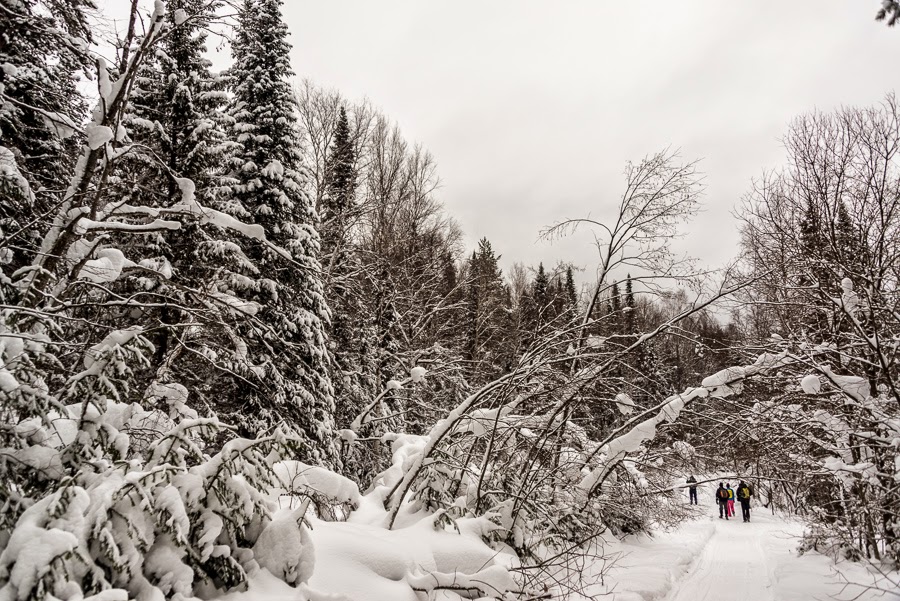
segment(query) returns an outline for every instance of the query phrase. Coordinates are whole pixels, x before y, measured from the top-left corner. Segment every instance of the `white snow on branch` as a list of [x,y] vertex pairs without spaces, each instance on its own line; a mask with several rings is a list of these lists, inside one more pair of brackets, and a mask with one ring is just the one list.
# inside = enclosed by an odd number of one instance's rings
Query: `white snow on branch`
[[104,145],[114,139],[114,134],[111,128],[107,126],[94,123],[89,123],[85,128],[85,133],[87,137],[87,143],[91,150],[96,150]]
[[0,183],[5,182],[9,182],[22,196],[30,201],[34,200],[33,193],[27,180],[20,171],[12,151],[3,146],[0,146]]
[[413,383],[419,383],[424,381],[427,371],[424,367],[416,366],[410,370],[410,378]]
[[810,374],[802,378],[801,383],[801,387],[804,393],[809,395],[821,393],[821,382],[818,376]]
[[616,405],[619,411],[623,414],[628,414],[633,413],[635,405],[633,400],[628,394],[624,393],[619,393],[615,398]]
[[102,284],[112,282],[119,278],[124,268],[129,267],[134,267],[137,265],[126,258],[121,250],[114,248],[108,248],[100,250],[96,254],[97,258],[86,261],[76,278]]

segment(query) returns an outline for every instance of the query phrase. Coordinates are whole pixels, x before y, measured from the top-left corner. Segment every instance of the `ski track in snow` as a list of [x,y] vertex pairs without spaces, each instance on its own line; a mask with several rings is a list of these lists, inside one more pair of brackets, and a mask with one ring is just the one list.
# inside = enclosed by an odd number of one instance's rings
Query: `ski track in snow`
[[739,506],[735,509],[739,514],[729,520],[715,518],[715,529],[697,561],[681,581],[677,582],[667,601],[696,601],[700,599],[714,599],[727,598],[731,601],[749,600],[760,601],[774,600],[774,574],[762,541],[789,537],[784,533],[785,523],[772,515],[757,511],[752,514],[750,523],[743,523],[740,517]]
[[[742,523],[739,504],[736,508],[737,517],[728,520],[720,519],[710,490],[700,487],[700,505],[692,508],[695,518],[668,532],[657,532],[651,537],[640,535],[611,544],[606,550],[621,553],[607,575],[607,584],[589,587],[588,593],[617,601],[700,601],[718,599],[736,601],[900,601],[900,591],[893,593],[889,585],[858,563],[844,561],[834,564],[831,559],[813,552],[798,557],[797,548],[804,529],[803,522],[786,518],[758,505],[755,499],[751,506],[751,523]],[[867,585],[880,587],[881,591],[866,589]]]

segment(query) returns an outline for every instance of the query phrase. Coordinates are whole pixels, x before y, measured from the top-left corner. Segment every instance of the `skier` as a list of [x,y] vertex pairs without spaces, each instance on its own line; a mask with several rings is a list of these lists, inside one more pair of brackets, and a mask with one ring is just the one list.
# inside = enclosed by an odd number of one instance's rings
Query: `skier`
[[743,481],[741,481],[737,489],[737,498],[741,505],[743,521],[748,523],[750,520],[750,500],[753,493],[752,488]]
[[727,509],[729,517],[734,517],[735,513],[734,505],[735,493],[733,489],[731,488],[730,483],[726,483],[727,496]]
[[696,480],[694,476],[690,475],[686,481],[689,485],[689,498],[690,504],[694,505],[698,505],[697,496],[697,491]]
[[724,487],[723,483],[719,482],[719,487],[716,492],[716,501],[719,507],[719,518],[722,519],[724,513],[725,520],[728,520],[727,505],[728,494],[726,489]]

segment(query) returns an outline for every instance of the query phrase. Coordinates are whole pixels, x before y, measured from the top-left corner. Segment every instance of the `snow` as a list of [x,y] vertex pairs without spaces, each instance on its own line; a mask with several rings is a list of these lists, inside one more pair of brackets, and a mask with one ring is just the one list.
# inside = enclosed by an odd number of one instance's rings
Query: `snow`
[[410,370],[410,378],[413,383],[419,383],[424,381],[427,371],[424,367],[416,366]]
[[284,168],[281,162],[277,160],[273,160],[261,170],[261,174],[267,177],[274,178],[279,178],[283,177],[284,173]]
[[360,501],[360,493],[356,483],[336,473],[321,467],[308,465],[296,460],[277,462],[273,467],[279,488],[288,493],[302,494],[306,490],[319,493],[338,503],[348,503],[354,506],[358,505]]
[[762,599],[785,601],[807,601],[811,599],[826,599],[866,601],[900,599],[899,594],[880,596],[877,590],[864,590],[864,585],[872,585],[876,577],[859,564],[843,562],[836,565],[828,558],[811,551],[799,557],[796,551],[804,527],[802,523],[780,516],[760,507],[751,506],[751,522],[718,520],[711,492],[700,488],[700,506],[692,508],[696,517],[670,532],[655,532],[652,537],[645,535],[631,536],[622,541],[607,539],[604,543],[604,554],[616,560],[602,584],[594,584],[588,592],[596,595],[607,594],[612,601],[695,601],[705,599],[728,599],[732,601],[756,601]]
[[727,385],[733,382],[743,379],[745,376],[745,368],[738,366],[723,369],[714,374],[703,379],[701,385],[706,388],[715,388]]
[[615,398],[616,405],[619,410],[622,414],[631,414],[634,410],[634,401],[628,394],[624,393],[619,393]]
[[78,279],[82,279],[101,284],[115,281],[119,278],[124,268],[137,266],[137,265],[126,258],[121,250],[114,248],[105,248],[96,252],[96,258],[86,261],[78,275]]
[[[200,218],[201,223],[210,223],[223,228],[237,231],[248,237],[262,241],[266,240],[264,228],[258,224],[247,224],[227,214],[217,210],[201,206],[193,197],[194,193],[193,182],[186,178],[179,178],[179,184],[182,194],[183,202],[172,206],[169,211],[186,213]],[[282,249],[278,250],[282,253],[288,253]],[[185,201],[188,197],[190,201]]]
[[594,335],[589,335],[586,341],[586,345],[590,348],[602,348],[606,342],[606,338],[600,336]]
[[9,599],[24,598],[44,574],[53,560],[67,553],[73,552],[78,546],[78,538],[72,533],[56,528],[44,528],[40,521],[48,507],[55,500],[55,495],[49,495],[24,512],[0,556],[0,582],[6,583],[0,588],[0,598]]
[[515,583],[509,571],[502,566],[491,566],[472,574],[435,572],[412,574],[406,575],[406,580],[414,590],[431,594],[439,587],[484,593],[492,595],[502,595],[506,590],[514,589]]
[[61,113],[50,111],[42,111],[41,116],[45,124],[54,130],[58,137],[62,139],[66,139],[72,136],[76,133],[78,126],[66,115]]
[[20,171],[14,155],[10,149],[0,145],[0,181],[5,180],[11,182],[23,197],[29,200],[33,200],[33,195],[28,181]]
[[837,388],[857,401],[864,401],[872,395],[868,381],[864,378],[857,376],[843,376],[834,373],[830,367],[826,366],[821,366],[820,370]]
[[116,347],[124,345],[142,333],[143,328],[139,326],[132,326],[122,330],[116,330],[107,335],[100,343],[93,345],[85,355],[83,361],[86,369],[91,370],[97,364],[97,360],[103,353]]
[[854,290],[854,283],[848,278],[844,278],[841,282],[842,293],[840,301],[840,305],[845,308],[846,311],[851,314],[854,314],[860,303],[858,294]]
[[294,510],[284,509],[276,513],[271,521],[261,533],[254,547],[254,557],[261,567],[266,569],[273,575],[289,584],[294,585],[309,581],[315,566],[315,548],[307,528],[301,524],[307,509],[307,503]]
[[244,300],[228,294],[220,292],[211,292],[210,296],[220,301],[238,313],[254,316],[261,310],[262,306],[258,302]]
[[[434,529],[430,518],[409,527],[390,531],[379,526],[352,522],[336,523],[313,521],[312,535],[317,555],[317,567],[309,583],[312,589],[344,596],[348,599],[372,601],[418,601],[422,599],[411,588],[418,584],[434,583],[434,577],[444,582],[454,577],[460,582],[482,578],[491,585],[498,586],[512,582],[507,567],[512,558],[485,545],[478,534],[462,526],[460,534]],[[450,600],[458,597],[443,597]]]
[[85,128],[85,133],[87,137],[87,142],[91,150],[96,150],[114,139],[114,133],[110,127],[93,123],[89,123]]
[[805,394],[818,394],[821,390],[821,382],[817,376],[811,374],[802,378],[801,383],[801,388]]
[[387,390],[398,390],[402,389],[402,386],[400,382],[396,380],[389,380],[386,385]]
[[37,445],[33,445],[21,449],[5,448],[0,448],[0,458],[9,457],[14,457],[17,462],[31,467],[37,472],[44,474],[48,478],[55,480],[62,478],[65,473],[59,452],[55,449],[49,447]]

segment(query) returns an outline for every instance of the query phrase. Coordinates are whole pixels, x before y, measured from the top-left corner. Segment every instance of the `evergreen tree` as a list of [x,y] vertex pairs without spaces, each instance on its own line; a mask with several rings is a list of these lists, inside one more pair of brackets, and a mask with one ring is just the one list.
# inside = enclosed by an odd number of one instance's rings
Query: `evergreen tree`
[[[218,5],[208,0],[170,0],[165,17],[167,31],[155,53],[144,62],[135,83],[123,122],[135,147],[117,163],[110,197],[138,206],[169,207],[183,201],[183,193],[176,178],[188,178],[194,183],[196,199],[204,206],[217,207],[225,148],[224,89],[205,55],[208,28]],[[135,256],[154,256],[157,264],[167,263],[174,273],[176,285],[164,280],[154,292],[171,295],[180,302],[153,312],[158,324],[154,332],[155,368],[167,362],[170,350],[177,345],[178,328],[168,325],[198,321],[199,315],[189,315],[175,307],[193,306],[200,299],[187,300],[215,280],[229,280],[228,290],[248,297],[260,288],[237,245],[241,239],[217,228],[202,228],[198,223],[190,223],[164,237],[123,237],[118,246]],[[209,392],[221,388],[213,383],[220,380],[225,372],[196,365],[197,358],[211,355],[205,349],[232,345],[230,339],[213,337],[202,339],[191,337],[190,345],[200,352],[184,357],[171,367],[179,368],[179,379],[189,386],[197,403],[210,403]],[[141,290],[143,283],[134,279],[132,293]],[[223,361],[234,364],[236,359],[219,352]]]
[[241,414],[258,414],[264,422],[286,421],[303,432],[314,442],[311,459],[329,461],[337,454],[333,444],[334,404],[329,372],[325,325],[329,319],[318,260],[319,238],[316,228],[317,217],[313,203],[305,192],[296,131],[296,103],[288,80],[292,73],[289,58],[288,30],[281,16],[282,0],[244,0],[232,49],[234,63],[227,76],[233,96],[228,112],[232,120],[230,135],[240,146],[231,157],[232,197],[236,211],[245,212],[265,229],[268,239],[287,253],[259,244],[251,255],[274,282],[267,294],[260,294],[261,318],[272,328],[257,345],[255,361],[266,366],[268,390],[246,387]]
[[619,285],[617,281],[614,281],[610,289],[609,306],[610,319],[609,324],[610,331],[613,333],[619,333],[622,316],[622,302]]
[[346,428],[376,394],[375,376],[376,360],[375,326],[363,296],[369,288],[360,276],[364,270],[351,244],[348,217],[355,205],[356,177],[354,172],[355,150],[351,140],[346,109],[341,106],[332,145],[327,159],[325,189],[320,206],[322,256],[326,297],[333,314],[328,330],[329,348],[332,358],[332,380],[335,391],[337,426]]
[[353,207],[356,183],[356,176],[354,172],[355,150],[351,137],[346,109],[341,106],[333,140],[326,166],[326,180],[325,191],[319,211],[321,220],[321,241],[323,257],[330,257],[332,266],[341,260],[341,252],[334,253],[345,241],[348,214]]
[[137,79],[125,123],[134,141],[153,151],[152,156],[136,153],[142,170],[134,176],[130,193],[144,195],[148,205],[168,206],[181,200],[181,191],[174,177],[186,177],[194,182],[197,198],[201,203],[215,204],[225,146],[224,87],[219,77],[211,71],[211,62],[205,57],[208,28],[218,5],[207,0],[170,0],[167,4],[167,32],[152,60],[146,61]]
[[563,282],[560,278],[556,277],[554,280],[551,287],[552,288],[550,309],[547,321],[552,322],[565,312],[566,304],[566,295]]
[[573,270],[570,264],[567,268],[564,292],[565,296],[565,304],[566,310],[572,313],[577,313],[578,298],[574,280]]
[[538,323],[538,327],[546,323],[546,317],[547,309],[550,303],[550,285],[548,277],[542,263],[539,263],[539,267],[532,286],[532,296],[533,302],[537,311]]
[[466,357],[470,364],[470,368],[474,382],[495,376],[507,369],[510,362],[508,355],[510,350],[505,341],[509,334],[510,316],[510,300],[496,256],[489,241],[485,237],[479,241],[478,249],[473,252],[467,275],[467,311],[468,333],[466,344]]
[[50,212],[66,187],[81,142],[80,127],[86,116],[86,101],[78,91],[79,72],[91,62],[86,47],[92,40],[87,19],[87,11],[93,4],[88,0],[58,0],[51,2],[0,0],[0,142],[3,163],[16,161],[16,171],[23,174],[32,192],[24,193],[20,185],[7,185],[8,173],[13,168],[4,166],[0,180],[0,227],[5,235],[15,236],[4,244],[11,252],[7,259],[14,269],[29,263],[40,235],[47,229]]
[[636,308],[631,277],[629,273],[627,276],[625,290],[625,315],[624,319],[626,332],[630,334],[635,332],[635,325],[636,317],[635,312]]

